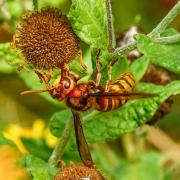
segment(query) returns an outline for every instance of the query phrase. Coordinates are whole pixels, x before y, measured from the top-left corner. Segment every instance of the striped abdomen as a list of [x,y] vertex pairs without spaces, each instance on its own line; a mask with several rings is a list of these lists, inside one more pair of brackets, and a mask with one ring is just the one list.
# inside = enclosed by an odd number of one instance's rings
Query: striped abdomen
[[[133,74],[129,72],[125,72],[127,73],[123,73],[114,83],[110,84],[108,88],[108,92],[113,93],[118,93],[125,94],[132,93],[134,89],[135,85],[135,79]],[[120,107],[129,99],[129,97],[121,96],[116,97],[108,98],[104,96],[105,97],[97,97],[96,100],[96,109],[100,111],[107,112],[105,111],[110,111]]]

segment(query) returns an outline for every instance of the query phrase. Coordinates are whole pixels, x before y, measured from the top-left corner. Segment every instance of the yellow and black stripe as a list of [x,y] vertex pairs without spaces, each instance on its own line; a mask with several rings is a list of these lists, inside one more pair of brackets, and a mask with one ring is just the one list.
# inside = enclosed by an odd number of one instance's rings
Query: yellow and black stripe
[[[134,89],[135,85],[135,79],[134,75],[130,72],[125,72],[113,83],[108,86],[108,93],[118,93],[125,94],[132,93]],[[129,98],[130,97],[122,96],[121,96],[114,98],[113,97],[111,98],[105,96],[103,97],[97,97],[96,100],[96,108],[97,110],[105,112],[113,110],[122,106]]]

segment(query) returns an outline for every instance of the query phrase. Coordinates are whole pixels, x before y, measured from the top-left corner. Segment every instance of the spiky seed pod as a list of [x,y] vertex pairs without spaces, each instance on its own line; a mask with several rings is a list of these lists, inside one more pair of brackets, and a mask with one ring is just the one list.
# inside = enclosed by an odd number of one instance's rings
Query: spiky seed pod
[[87,178],[87,179],[94,180],[105,180],[105,178],[101,175],[99,171],[93,167],[88,167],[83,165],[77,164],[79,165],[75,164],[70,164],[70,165],[62,169],[54,178],[54,180],[79,180]]
[[78,37],[74,33],[70,24],[66,16],[60,14],[58,10],[54,8],[47,8],[42,10],[39,12],[35,11],[28,14],[22,17],[23,21],[17,28],[17,33],[15,39],[14,45],[18,48],[20,48],[22,52],[25,57],[25,62],[32,64],[36,67],[42,69],[50,69],[59,67],[63,64],[67,64],[73,59],[75,58],[79,51],[78,43],[79,43]]

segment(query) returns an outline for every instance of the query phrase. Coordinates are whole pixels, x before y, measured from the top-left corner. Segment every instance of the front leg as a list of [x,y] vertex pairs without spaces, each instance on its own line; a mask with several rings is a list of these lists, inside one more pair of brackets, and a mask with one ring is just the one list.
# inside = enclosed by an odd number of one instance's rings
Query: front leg
[[44,83],[47,89],[50,90],[51,88],[51,87],[49,82],[51,77],[51,73],[49,70],[49,72],[44,74],[40,69],[36,69],[35,72],[39,78],[41,83]]
[[112,79],[112,67],[110,63],[107,65],[108,71],[108,81],[107,79],[106,84],[105,91],[108,92],[109,88],[110,83],[111,85]]
[[101,49],[98,49],[96,53],[96,65],[97,73],[96,82],[96,86],[99,86],[101,78],[101,71],[100,60],[99,62],[100,57]]

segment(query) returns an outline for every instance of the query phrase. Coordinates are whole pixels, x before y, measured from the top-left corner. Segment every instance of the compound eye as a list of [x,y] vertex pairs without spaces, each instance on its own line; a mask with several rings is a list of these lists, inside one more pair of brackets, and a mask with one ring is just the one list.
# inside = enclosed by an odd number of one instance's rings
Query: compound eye
[[68,89],[70,86],[70,81],[66,81],[64,85],[64,88]]

